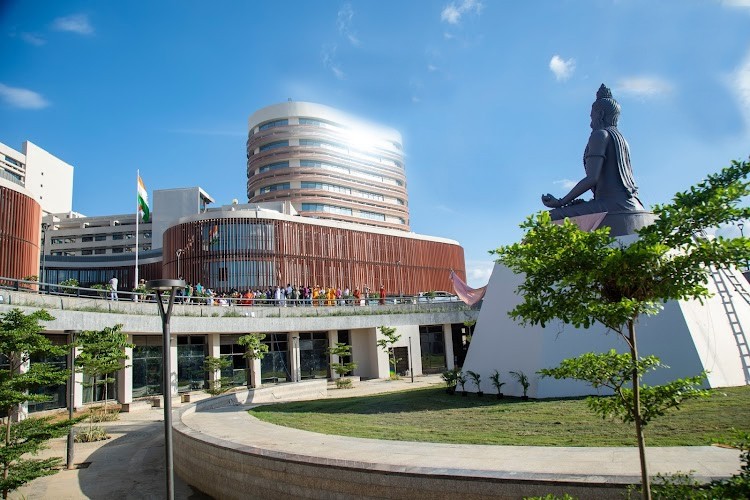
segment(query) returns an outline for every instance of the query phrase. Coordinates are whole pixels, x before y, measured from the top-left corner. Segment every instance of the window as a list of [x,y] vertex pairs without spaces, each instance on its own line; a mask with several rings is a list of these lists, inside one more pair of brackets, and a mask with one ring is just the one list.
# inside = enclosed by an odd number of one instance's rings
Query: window
[[265,151],[289,146],[289,141],[287,140],[283,140],[285,141],[277,141],[266,144],[260,147],[261,152]]
[[143,231],[142,234],[143,237],[146,238],[151,238],[152,236],[152,232],[150,231]]
[[352,210],[348,208],[322,204],[314,203],[302,203],[302,211],[317,212],[323,212],[344,215],[352,216]]
[[322,121],[314,119],[306,118],[299,118],[299,125],[303,125],[324,126],[325,125]]
[[99,235],[95,235],[94,237],[94,241],[105,241],[106,239],[106,235],[101,234]]
[[262,194],[277,191],[290,189],[290,183],[286,182],[288,183],[281,183],[263,187],[259,190],[259,193]]
[[386,215],[377,213],[364,211],[360,211],[359,213],[359,217],[372,220],[381,221],[385,221],[385,216]]
[[342,193],[347,194],[351,194],[351,189],[341,186],[326,183],[316,182],[310,182],[304,181],[300,184],[302,189],[315,189]]
[[123,248],[121,247],[116,247],[111,249],[113,254],[118,253],[123,253]]
[[82,242],[92,242],[93,240],[93,236],[82,236]]
[[384,196],[379,194],[368,192],[363,191],[358,193],[359,195],[360,196],[365,198],[375,200],[382,201],[384,200]]
[[263,124],[259,128],[261,131],[276,127],[287,126],[288,124],[288,120],[286,119],[280,119],[282,120],[277,120]]
[[122,240],[123,238],[123,234],[121,233],[113,233],[112,235],[112,239],[115,240]]
[[106,249],[100,248],[98,248],[94,250],[94,253],[97,255],[106,254]]
[[300,142],[300,146],[307,146],[320,147],[322,146],[322,142],[317,140],[305,139],[300,139],[299,144]]
[[288,168],[289,166],[288,160],[283,162],[271,163],[272,164],[265,165],[260,167],[258,173],[263,173],[269,171],[271,171],[283,168]]
[[328,375],[328,359],[327,348],[328,346],[327,333],[323,332],[316,332],[312,333],[299,333],[300,362],[301,379],[320,378],[326,378]]
[[82,250],[81,255],[92,255],[93,251],[89,249],[87,250]]
[[267,130],[271,128],[283,126],[287,126],[288,124],[288,120],[286,119],[280,119],[282,120],[277,120],[269,122],[263,124],[259,126],[259,131],[262,131]]

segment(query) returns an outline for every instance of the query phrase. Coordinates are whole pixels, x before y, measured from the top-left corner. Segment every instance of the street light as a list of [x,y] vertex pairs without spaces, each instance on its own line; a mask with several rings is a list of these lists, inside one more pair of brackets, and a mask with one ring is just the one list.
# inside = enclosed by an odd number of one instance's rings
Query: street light
[[[69,385],[68,408],[68,412],[69,420],[73,420],[75,395],[75,360],[76,338],[80,331],[78,330],[70,330],[66,331],[70,336],[70,364],[70,376]],[[67,455],[66,468],[70,470],[74,469],[74,445],[75,431],[72,425],[69,429],[67,441]]]
[[183,253],[184,253],[184,249],[178,249],[176,250],[177,264],[177,275],[178,279],[182,279],[182,276],[180,266],[180,258]]
[[[162,357],[164,409],[165,437],[165,464],[167,499],[174,500],[174,482],[172,440],[172,403],[170,353],[170,321],[177,289],[185,288],[185,281],[173,279],[148,280],[146,287],[156,292],[159,313],[162,321],[163,347]],[[170,292],[167,308],[165,312],[162,296],[162,292]]]
[[44,283],[46,282],[45,275],[46,253],[46,232],[50,225],[44,221],[41,225],[42,233],[42,262],[41,271],[39,279],[40,282]]

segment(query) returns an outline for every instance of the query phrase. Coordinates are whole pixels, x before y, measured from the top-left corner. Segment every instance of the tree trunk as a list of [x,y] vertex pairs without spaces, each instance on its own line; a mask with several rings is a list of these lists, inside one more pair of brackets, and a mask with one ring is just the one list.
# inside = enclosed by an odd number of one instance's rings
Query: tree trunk
[[[640,402],[640,378],[637,368],[634,368],[632,374],[633,398],[633,413],[639,452],[642,482],[642,496],[644,500],[651,500],[651,496],[650,483],[646,459],[645,441],[643,431],[643,426]],[[634,363],[638,363],[638,356],[634,320],[628,320],[628,330],[631,349],[631,357]]]

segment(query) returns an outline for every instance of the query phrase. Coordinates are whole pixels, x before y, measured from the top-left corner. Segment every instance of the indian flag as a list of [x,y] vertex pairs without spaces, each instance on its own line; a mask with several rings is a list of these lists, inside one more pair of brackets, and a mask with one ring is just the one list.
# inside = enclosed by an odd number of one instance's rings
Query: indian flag
[[150,216],[150,209],[148,201],[148,197],[146,189],[140,176],[138,174],[137,179],[137,201],[138,211],[143,213],[143,222],[149,222]]

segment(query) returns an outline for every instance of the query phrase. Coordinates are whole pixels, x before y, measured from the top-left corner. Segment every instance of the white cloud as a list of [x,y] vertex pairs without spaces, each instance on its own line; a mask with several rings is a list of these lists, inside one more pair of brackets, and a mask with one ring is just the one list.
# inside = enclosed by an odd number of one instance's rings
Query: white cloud
[[750,128],[750,50],[737,69],[730,75],[729,84],[730,88],[734,91],[743,115],[746,121],[746,125]]
[[337,45],[327,45],[323,47],[323,52],[322,57],[324,66],[332,71],[334,75],[337,79],[342,80],[345,78],[345,73],[344,73],[336,59],[336,55]]
[[668,94],[673,91],[673,87],[671,83],[659,77],[642,76],[640,77],[631,77],[620,80],[615,87],[617,91],[626,94],[639,97],[657,97],[661,95]]
[[466,266],[467,284],[473,288],[480,288],[486,285],[489,281],[494,265],[494,261],[467,261]]
[[554,55],[549,62],[549,68],[553,73],[558,81],[564,81],[569,79],[575,71],[575,59],[571,58],[567,60],[562,59],[559,55]]
[[433,208],[438,211],[451,214],[455,214],[456,212],[454,209],[448,206],[444,205],[438,205]]
[[11,87],[0,83],[0,98],[9,105],[13,107],[25,109],[41,109],[49,106],[49,102],[44,99],[41,95],[33,91],[27,89]]
[[40,36],[32,33],[21,33],[20,38],[25,42],[31,45],[37,46],[41,46],[45,44],[46,40]]
[[443,35],[446,40],[451,40],[455,38],[455,35],[451,34],[452,33],[445,32]]
[[438,67],[432,64],[428,64],[427,68],[429,72],[434,72],[438,70]]
[[60,31],[71,32],[83,35],[90,35],[94,33],[94,30],[90,23],[87,14],[76,14],[58,18],[53,21],[53,29]]
[[347,38],[353,46],[359,47],[361,43],[352,29],[352,21],[354,14],[351,4],[348,3],[343,5],[337,14],[337,24],[339,33]]
[[563,179],[554,181],[553,180],[553,184],[558,185],[559,185],[564,189],[569,190],[573,188],[577,183],[578,182],[573,180],[567,179]]
[[750,8],[750,0],[722,0],[722,4],[729,7],[748,8]]
[[461,18],[464,14],[473,12],[480,15],[483,6],[480,0],[462,0],[460,1],[451,3],[444,7],[441,13],[441,21],[456,25],[460,23]]

